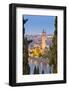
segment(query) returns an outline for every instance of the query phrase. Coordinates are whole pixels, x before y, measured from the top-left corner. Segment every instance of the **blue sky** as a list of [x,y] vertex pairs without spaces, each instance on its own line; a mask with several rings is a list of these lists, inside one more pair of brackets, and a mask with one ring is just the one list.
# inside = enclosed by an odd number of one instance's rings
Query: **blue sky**
[[53,34],[54,30],[54,25],[55,21],[54,23],[55,19],[55,16],[36,16],[28,15],[24,15],[24,19],[28,19],[28,20],[25,25],[25,34],[32,35],[34,35],[41,34],[44,28],[44,31],[48,34]]

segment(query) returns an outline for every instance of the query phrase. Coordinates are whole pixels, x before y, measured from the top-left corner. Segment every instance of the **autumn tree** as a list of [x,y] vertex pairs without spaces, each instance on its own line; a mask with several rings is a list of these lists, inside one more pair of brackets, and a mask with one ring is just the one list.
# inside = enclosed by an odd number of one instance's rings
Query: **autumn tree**
[[35,56],[40,57],[42,56],[41,49],[38,47],[36,47],[32,52],[34,57],[37,57]]

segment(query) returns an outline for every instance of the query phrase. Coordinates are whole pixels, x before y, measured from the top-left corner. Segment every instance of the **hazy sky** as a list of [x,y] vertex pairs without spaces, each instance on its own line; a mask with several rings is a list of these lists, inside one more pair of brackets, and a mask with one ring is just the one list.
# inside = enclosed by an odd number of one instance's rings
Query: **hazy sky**
[[28,19],[28,20],[25,24],[25,34],[32,35],[41,34],[44,28],[44,31],[48,34],[53,34],[54,30],[55,16],[36,16],[28,15],[24,15],[24,19]]

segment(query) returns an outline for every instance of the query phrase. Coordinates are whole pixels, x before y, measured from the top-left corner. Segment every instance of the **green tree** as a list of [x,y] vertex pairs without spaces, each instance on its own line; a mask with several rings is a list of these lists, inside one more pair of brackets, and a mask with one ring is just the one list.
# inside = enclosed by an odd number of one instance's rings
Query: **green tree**
[[34,70],[34,74],[39,74],[39,68],[35,66]]
[[44,74],[44,70],[42,70],[42,74]]
[[53,68],[53,73],[57,73],[57,15],[55,19],[55,25],[54,23],[55,28],[54,35],[52,40],[52,44],[50,48],[49,53],[50,65],[51,65],[55,66]]
[[28,47],[27,42],[27,38],[24,38],[23,49],[23,74],[28,74],[29,73],[28,68],[29,68],[28,61]]
[[25,23],[29,20],[28,19],[24,19],[24,16],[23,18],[23,32],[25,35],[25,25],[24,27]]
[[25,25],[24,27],[25,23],[29,20],[28,19],[24,19],[23,17],[23,34],[24,32],[23,39],[23,73],[24,75],[29,74],[30,74],[30,68],[28,62],[28,46],[32,41],[33,40],[29,40],[29,42],[25,36],[24,37],[25,33]]

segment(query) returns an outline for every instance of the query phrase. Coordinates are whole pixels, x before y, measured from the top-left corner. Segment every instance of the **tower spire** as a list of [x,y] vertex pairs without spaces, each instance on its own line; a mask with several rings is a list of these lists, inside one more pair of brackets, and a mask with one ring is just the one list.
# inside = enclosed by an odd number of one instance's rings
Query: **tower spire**
[[43,28],[43,32],[44,34],[44,30]]
[[45,33],[45,30],[43,28],[43,33]]

